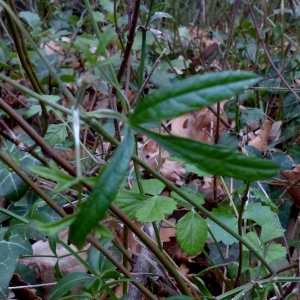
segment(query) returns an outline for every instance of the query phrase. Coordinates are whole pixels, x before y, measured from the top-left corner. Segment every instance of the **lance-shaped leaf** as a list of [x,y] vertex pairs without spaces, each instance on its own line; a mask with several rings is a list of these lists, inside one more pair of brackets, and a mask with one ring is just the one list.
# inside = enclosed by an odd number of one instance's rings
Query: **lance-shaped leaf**
[[213,73],[194,76],[176,83],[163,89],[158,90],[148,96],[143,100],[139,102],[130,118],[130,123],[136,125],[145,123],[173,118],[193,110],[198,110],[225,99],[241,93],[258,82],[259,78],[253,73],[237,71],[225,71],[227,72]]
[[218,145],[212,145],[185,138],[169,135],[160,135],[138,126],[135,128],[140,132],[147,135],[159,144],[166,150],[178,157],[183,159],[187,162],[193,164],[202,170],[208,172],[213,175],[227,176],[247,181],[255,181],[270,178],[274,176],[278,173],[279,167],[277,164],[269,161],[247,156],[239,152],[236,152],[226,147]]
[[108,166],[102,173],[96,185],[87,200],[82,206],[77,215],[76,219],[70,228],[69,240],[80,249],[84,246],[87,234],[97,225],[100,220],[104,219],[107,211],[111,203],[115,198],[119,186],[122,182],[126,173],[134,148],[134,136],[132,131],[128,127],[124,140],[120,145],[112,157]]

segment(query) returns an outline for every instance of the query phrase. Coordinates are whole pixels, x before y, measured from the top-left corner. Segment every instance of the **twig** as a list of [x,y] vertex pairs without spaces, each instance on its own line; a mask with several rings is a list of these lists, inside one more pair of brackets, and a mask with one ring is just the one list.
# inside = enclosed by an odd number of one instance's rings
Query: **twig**
[[164,55],[166,51],[166,47],[159,56],[155,62],[146,79],[138,92],[138,93],[136,97],[131,106],[131,108],[132,110],[135,106],[138,100],[146,85],[150,79],[156,67],[160,61],[160,60]]
[[258,36],[259,37],[259,41],[261,44],[267,57],[268,61],[278,75],[282,81],[286,86],[290,92],[294,95],[297,100],[300,101],[300,98],[291,87],[276,67],[264,42],[262,38],[257,24],[255,20],[254,14],[252,9],[251,4],[249,0],[247,0],[248,2],[249,11],[255,28]]

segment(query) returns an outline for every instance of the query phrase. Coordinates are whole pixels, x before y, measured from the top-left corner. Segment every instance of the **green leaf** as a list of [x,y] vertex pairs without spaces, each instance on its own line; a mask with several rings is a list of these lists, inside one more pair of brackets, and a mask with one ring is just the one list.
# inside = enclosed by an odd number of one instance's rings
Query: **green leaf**
[[50,224],[44,224],[39,226],[38,229],[44,233],[51,237],[54,236],[60,232],[64,229],[69,226],[74,222],[76,215],[77,214],[73,214],[71,215],[70,215]]
[[180,246],[182,252],[186,252],[190,256],[197,254],[203,247],[206,241],[207,235],[207,226],[203,218],[201,218],[199,214],[193,210],[192,210],[178,221],[176,228],[176,238]]
[[42,32],[41,25],[42,27],[42,23],[38,14],[27,11],[23,11],[19,13],[20,17],[25,19],[33,30],[34,35],[35,34],[39,34],[38,33]]
[[[281,245],[273,243],[268,246],[268,250],[267,254],[265,258],[268,263],[273,262],[286,256],[286,248]],[[249,232],[243,236],[246,241],[250,243],[253,247],[257,249],[261,255],[264,255],[265,250],[265,246],[259,239],[259,238],[255,232]],[[245,247],[243,245],[243,250],[246,251],[250,251]]]
[[[18,201],[27,191],[29,187],[19,176],[10,169],[5,164],[0,161],[0,183],[1,187],[0,192],[0,197],[3,197],[10,201]],[[14,144],[6,140],[6,147],[4,146],[1,150],[5,153],[9,155],[11,159],[20,166],[23,170],[28,171],[30,166],[36,165],[40,165],[41,163],[29,153],[22,151]],[[33,142],[28,135],[19,135],[18,138],[25,144],[29,145],[33,144]],[[39,147],[35,151],[40,154],[41,151]]]
[[[215,217],[216,217],[225,225],[226,225],[237,233],[238,233],[238,229],[237,218],[236,218],[231,214],[229,212],[226,208],[222,207],[218,207],[220,208],[213,208],[212,213]],[[237,240],[229,234],[223,229],[218,225],[211,220],[206,218],[206,222],[208,226],[211,230],[217,242],[222,242],[225,244],[233,245],[232,244],[237,242]]]
[[66,125],[62,123],[63,124],[51,124],[48,128],[48,130],[45,136],[45,140],[47,141],[50,146],[55,146],[53,145],[64,143],[68,135],[66,127]]
[[247,109],[243,109],[242,112],[240,119],[241,123],[241,128],[245,127],[249,121],[254,120],[259,120],[261,119],[263,114],[262,113],[261,109],[255,108],[245,108]]
[[131,129],[127,128],[124,133],[125,138],[119,146],[110,161],[110,164],[105,169],[101,175],[98,182],[88,198],[86,202],[85,201],[77,215],[75,222],[71,226],[69,235],[70,241],[80,249],[84,246],[87,234],[97,225],[100,220],[104,219],[107,211],[111,203],[115,198],[119,187],[123,180],[125,175],[134,150],[134,144],[135,142],[134,135]]
[[[142,183],[145,195],[146,194],[155,195],[159,195],[163,190],[165,187],[165,185],[160,181],[156,179],[152,179],[148,180],[143,180]],[[136,185],[132,187],[130,191],[134,192],[139,193],[139,189],[138,185]]]
[[209,177],[213,175],[209,173],[202,170],[195,166],[191,164],[186,164],[185,166],[186,172],[191,172],[197,174],[199,176],[209,176]]
[[248,157],[241,153],[236,152],[223,146],[207,144],[193,140],[169,135],[161,135],[150,131],[136,125],[136,130],[148,136],[162,146],[166,150],[178,157],[186,160],[186,162],[193,164],[200,169],[209,173],[216,175],[231,177],[247,181],[253,181],[270,178],[278,173],[279,166],[272,162],[252,157]]
[[[105,255],[102,254],[99,250],[94,247],[91,247],[88,252],[88,261],[93,269],[100,275],[104,273],[104,272],[111,271],[115,270],[116,268],[112,262],[107,259]],[[107,238],[104,238],[99,241],[102,246],[106,249],[108,250],[110,245],[111,239]]]
[[165,299],[167,300],[193,300],[194,298],[188,296],[180,295],[175,295],[177,296],[172,296]]
[[298,144],[294,144],[286,147],[287,152],[293,159],[293,160],[296,164],[300,164],[300,145]]
[[203,280],[199,277],[193,276],[192,278],[194,282],[199,289],[202,295],[209,298],[214,299],[214,298],[207,288]]
[[[193,200],[193,201],[199,205],[201,205],[205,204],[204,197],[204,195],[198,195],[190,193],[187,193],[185,190],[184,192],[186,195],[188,197]],[[179,200],[179,204],[185,203],[183,204],[185,204],[189,207],[193,206],[192,205],[186,201],[186,200],[176,193],[172,191],[171,194],[171,195],[175,200]]]
[[236,150],[238,146],[238,141],[237,136],[231,133],[226,133],[221,135],[219,140],[217,144],[225,146],[233,150]]
[[253,202],[249,203],[243,215],[243,219],[249,219],[255,222],[259,225],[261,226],[265,223],[273,223],[275,227],[279,222],[277,218],[277,214],[272,211],[271,211],[269,206],[262,206],[261,203],[251,203]]
[[154,21],[155,20],[163,18],[169,18],[173,19],[173,18],[170,14],[163,12],[155,12],[151,17],[150,19],[150,23]]
[[72,273],[68,274],[57,283],[53,288],[50,293],[48,300],[54,300],[58,299],[67,293],[74,287],[80,283],[82,282],[94,278],[89,274],[88,274],[80,272],[74,272],[76,273]]
[[148,222],[159,221],[165,218],[165,214],[170,214],[176,209],[176,205],[175,201],[171,198],[162,196],[153,196],[144,201],[142,207],[136,212],[136,216],[140,222]]
[[262,243],[266,243],[276,238],[283,236],[285,230],[282,229],[277,226],[273,223],[266,223],[262,225],[262,227],[260,237],[260,239]]
[[248,88],[257,83],[259,79],[255,74],[246,72],[234,71],[227,71],[225,72],[213,73],[201,75],[197,75],[181,81],[180,82],[159,90],[147,96],[144,100],[139,102],[130,118],[130,123],[134,125],[143,124],[149,122],[164,120],[176,117],[190,111],[198,110],[225,99],[243,92]]
[[7,232],[7,228],[0,228],[0,268],[1,272],[0,277],[0,299],[8,299],[8,290],[7,288],[14,272],[16,266],[18,262],[19,257],[24,254],[31,255],[33,254],[32,248],[30,242],[27,240],[22,239],[18,232],[15,230],[12,232],[10,232],[10,237],[8,241],[4,240],[4,236]]
[[264,194],[256,189],[252,189],[253,192],[255,197],[258,198],[268,206],[274,211],[278,213],[279,211],[279,210],[275,203],[274,203]]
[[105,21],[105,17],[103,13],[96,11],[94,11],[93,14],[93,16],[96,22],[103,22]]
[[141,208],[144,205],[145,201],[150,197],[148,196],[142,195],[140,194],[125,190],[120,190],[118,193],[114,202],[116,203],[118,207],[124,211],[131,219],[135,219],[136,217],[136,213],[140,207]]
[[36,166],[30,167],[30,170],[34,173],[42,177],[60,182],[52,192],[57,193],[68,188],[73,185],[77,184],[78,182],[78,178],[70,176],[66,174],[59,170],[55,163],[51,161],[50,164],[50,169],[45,167]]

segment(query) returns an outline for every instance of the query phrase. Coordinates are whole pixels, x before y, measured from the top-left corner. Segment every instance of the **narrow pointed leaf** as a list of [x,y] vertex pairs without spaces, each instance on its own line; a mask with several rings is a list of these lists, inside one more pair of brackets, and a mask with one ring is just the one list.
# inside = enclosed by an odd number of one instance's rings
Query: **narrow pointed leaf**
[[84,246],[87,234],[97,225],[100,220],[104,219],[107,211],[112,201],[115,199],[119,186],[122,182],[126,173],[134,148],[134,136],[132,131],[128,127],[124,140],[120,145],[114,154],[107,168],[103,172],[99,180],[86,202],[84,202],[74,222],[71,226],[69,236],[70,241],[80,249]]
[[178,221],[176,228],[176,238],[180,246],[182,252],[186,252],[190,256],[197,254],[203,247],[206,241],[207,235],[207,226],[205,220],[201,218],[199,214],[193,210],[192,210]]
[[72,273],[68,274],[58,282],[55,286],[51,291],[48,300],[53,300],[58,299],[67,293],[74,287],[80,283],[84,281],[86,281],[92,278],[93,278],[90,274],[75,272],[76,273]]
[[234,152],[233,150],[223,146],[217,145],[212,145],[185,138],[169,135],[161,135],[137,126],[136,130],[148,136],[162,146],[166,150],[178,157],[183,159],[187,162],[193,164],[200,169],[214,175],[217,175],[231,177],[247,181],[255,181],[270,178],[274,176],[278,173],[279,167],[278,165],[270,161],[260,159],[253,157],[249,157],[239,152]]
[[146,97],[144,100],[139,102],[133,114],[130,118],[130,123],[134,125],[142,124],[144,123],[169,119],[183,114],[190,111],[198,110],[225,99],[241,93],[258,82],[259,78],[253,73],[237,71],[224,71],[226,72],[203,74],[205,75],[197,75],[181,81],[177,83],[155,92]]

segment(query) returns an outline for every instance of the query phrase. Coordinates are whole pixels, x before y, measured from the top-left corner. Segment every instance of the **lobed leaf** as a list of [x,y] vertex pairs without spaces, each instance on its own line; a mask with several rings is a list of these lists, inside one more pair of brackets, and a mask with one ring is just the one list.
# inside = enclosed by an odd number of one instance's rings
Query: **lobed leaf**
[[187,162],[193,164],[200,169],[211,174],[215,175],[231,177],[247,181],[255,181],[270,178],[278,174],[279,166],[273,162],[252,157],[248,157],[243,154],[219,145],[212,145],[189,139],[170,135],[161,135],[150,131],[140,126],[134,127],[140,132],[148,136],[162,146],[166,150],[178,157],[183,159]]
[[149,196],[142,195],[138,193],[135,193],[130,190],[131,191],[125,190],[120,190],[117,195],[115,201],[116,205],[126,213],[131,219],[135,219],[136,217],[136,212],[137,212],[139,208],[143,207],[143,206],[145,202],[149,197]]
[[176,205],[175,201],[171,198],[162,196],[154,196],[149,198],[145,201],[143,201],[143,205],[140,207],[136,213],[136,216],[140,222],[148,222],[159,221],[165,218],[165,214],[170,214],[176,209]]
[[164,120],[176,117],[190,111],[202,109],[210,105],[243,92],[248,88],[257,83],[260,79],[255,74],[247,72],[233,71],[225,71],[225,72],[197,75],[181,81],[178,83],[156,91],[148,96],[142,101],[139,102],[130,118],[130,123],[134,125],[143,124],[149,122]]
[[70,227],[69,240],[80,249],[84,246],[86,237],[91,230],[97,225],[99,221],[105,218],[106,212],[117,194],[119,186],[122,182],[128,168],[128,165],[132,156],[134,148],[134,135],[131,129],[127,128],[127,132],[125,132],[125,138],[116,151],[110,161],[110,163],[101,174],[99,180],[87,200],[82,206],[78,213],[75,221]]

